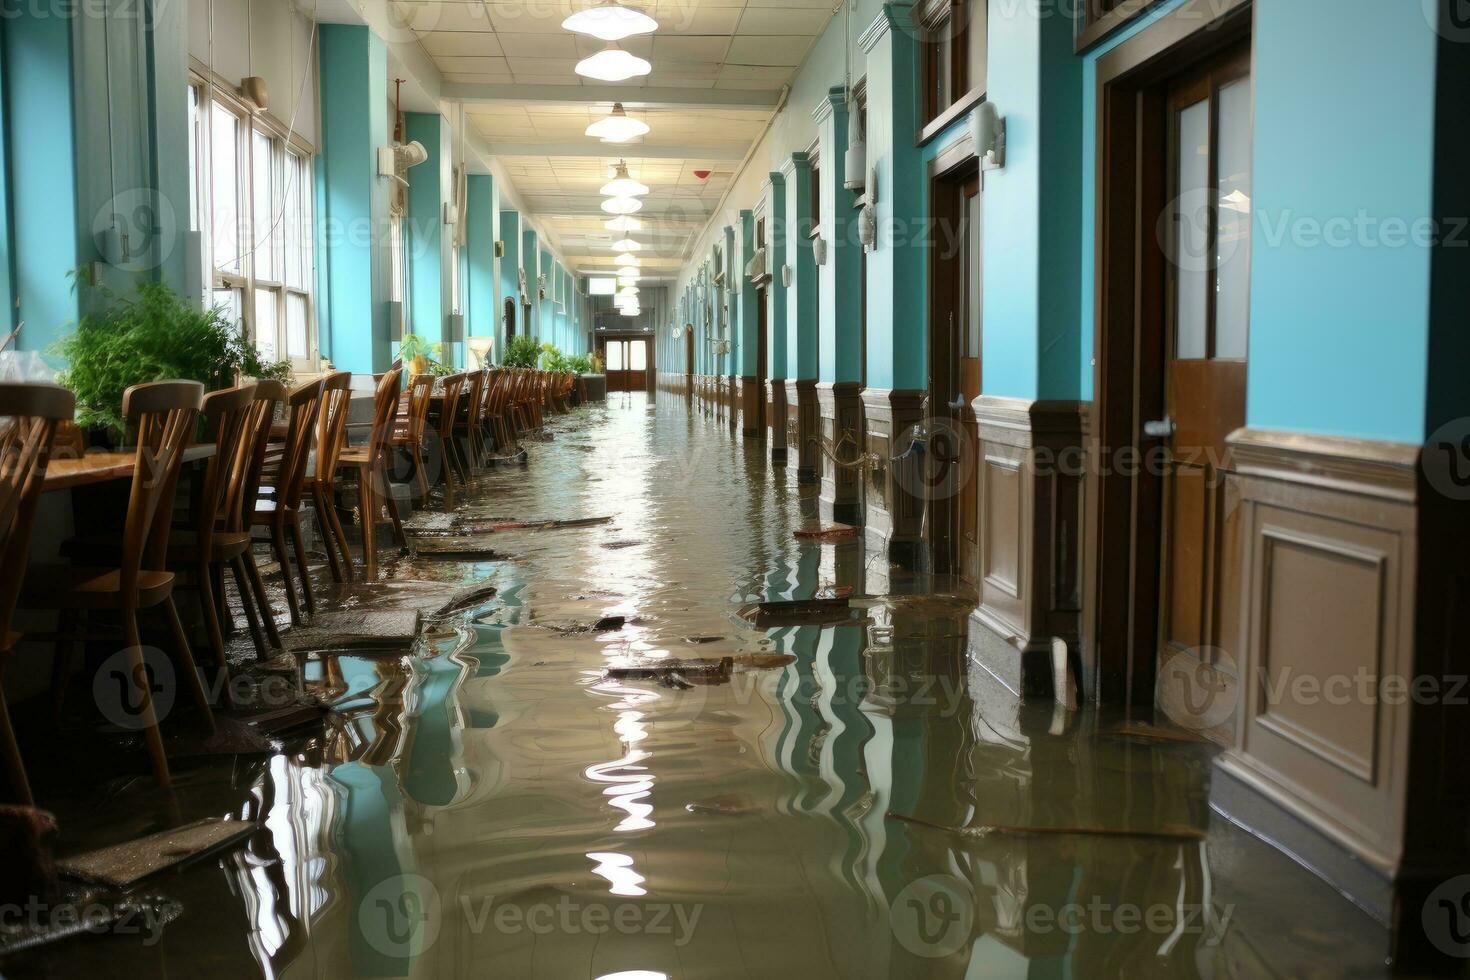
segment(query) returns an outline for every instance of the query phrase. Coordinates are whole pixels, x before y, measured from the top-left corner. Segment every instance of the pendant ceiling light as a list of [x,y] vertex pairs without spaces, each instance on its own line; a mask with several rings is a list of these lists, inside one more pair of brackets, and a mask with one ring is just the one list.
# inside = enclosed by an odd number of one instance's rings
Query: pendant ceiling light
[[610,42],[605,48],[593,55],[578,62],[573,70],[579,75],[601,81],[615,82],[649,74],[651,70],[650,62],[632,54]]
[[585,131],[585,135],[598,138],[607,143],[622,143],[647,134],[650,130],[649,125],[643,121],[629,117],[621,103],[615,103],[611,114],[589,125]]
[[620,287],[632,285],[636,285],[641,280],[641,276],[618,276],[615,283]]
[[644,246],[640,243],[634,240],[627,238],[621,240],[612,244],[611,249],[626,252],[634,252],[642,250]]
[[625,298],[631,300],[635,300],[639,292],[638,286],[628,285],[620,288],[616,295],[621,298]]
[[615,197],[628,197],[649,194],[650,188],[629,176],[627,166],[625,161],[620,160],[615,168],[614,178],[602,187],[600,191],[603,195]]
[[639,275],[639,269],[630,266],[619,268],[616,272],[617,277],[635,277]]
[[627,215],[623,215],[604,222],[605,228],[611,231],[620,232],[628,232],[642,229],[643,225],[641,220]]
[[623,316],[630,317],[640,316],[641,312],[641,309],[637,307],[624,307],[620,309]]
[[645,13],[609,0],[568,16],[562,23],[562,27],[566,30],[595,37],[607,41],[615,41],[634,35],[652,33],[657,30],[659,24]]
[[636,268],[640,263],[637,257],[629,253],[622,253],[615,257],[613,261],[617,263],[621,266],[631,266]]
[[633,197],[614,197],[603,201],[601,207],[606,213],[624,215],[634,213],[641,209],[642,201]]

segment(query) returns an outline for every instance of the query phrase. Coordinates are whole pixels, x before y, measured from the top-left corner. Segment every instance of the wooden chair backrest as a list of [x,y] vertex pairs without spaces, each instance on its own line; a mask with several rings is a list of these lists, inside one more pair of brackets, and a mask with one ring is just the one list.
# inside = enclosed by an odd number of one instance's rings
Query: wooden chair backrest
[[409,383],[407,414],[409,437],[414,444],[421,444],[425,435],[435,379],[432,374],[425,372],[413,376]]
[[277,408],[287,397],[287,388],[281,381],[267,379],[256,382],[243,437],[237,450],[221,512],[223,530],[239,533],[248,529],[253,514]]
[[380,380],[375,395],[373,427],[369,437],[368,450],[370,459],[376,460],[383,454],[392,435],[394,422],[397,411],[401,370],[393,369],[383,374]]
[[174,498],[184,450],[190,442],[204,395],[204,385],[195,381],[169,380],[132,386],[124,392],[122,409],[129,431],[136,434],[135,466],[124,527],[120,567],[120,584],[122,595],[136,597],[138,574],[145,561],[149,570],[162,570],[166,554],[169,520],[157,520],[160,508]]
[[485,375],[483,371],[477,370],[466,373],[466,382],[462,402],[465,407],[465,416],[468,425],[472,428],[480,422],[483,412],[483,404]]
[[0,641],[8,630],[25,572],[31,534],[47,465],[59,423],[73,418],[75,406],[74,393],[57,385],[37,383],[0,383]]
[[226,504],[243,447],[252,437],[253,429],[256,383],[250,382],[234,388],[209,393],[203,398],[202,407],[207,437],[215,446],[215,453],[206,464],[194,519],[197,546],[202,549],[208,548],[211,535]]
[[322,400],[318,415],[316,447],[316,463],[313,478],[314,483],[329,485],[333,482],[338,460],[345,442],[351,392],[351,372],[339,371],[326,376],[322,381]]
[[291,391],[287,397],[289,416],[287,438],[276,482],[276,506],[295,509],[301,500],[310,453],[316,433],[316,425],[322,401],[322,380],[304,382]]
[[461,396],[467,377],[466,373],[458,373],[442,378],[443,394],[438,430],[438,434],[444,439],[451,436],[459,405]]

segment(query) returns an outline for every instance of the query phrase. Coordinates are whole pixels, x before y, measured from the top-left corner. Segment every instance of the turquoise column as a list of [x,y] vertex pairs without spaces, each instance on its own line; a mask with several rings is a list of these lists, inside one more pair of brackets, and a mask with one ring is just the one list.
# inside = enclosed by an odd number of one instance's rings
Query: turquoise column
[[336,368],[363,373],[386,371],[392,359],[387,305],[390,295],[389,178],[377,176],[377,148],[389,145],[385,43],[363,25],[322,24],[319,29],[321,127],[320,188],[317,211],[322,230],[318,259],[329,300],[325,323],[319,315],[319,330]]
[[80,312],[70,277],[78,264],[77,165],[73,133],[71,19],[46,13],[37,7],[22,6],[18,17],[5,19],[3,61],[8,137],[24,138],[24,153],[9,138],[10,236],[14,323],[25,325],[14,346],[22,350],[44,350],[74,325]]
[[722,358],[721,369],[723,374],[733,377],[740,375],[741,342],[739,324],[739,311],[738,290],[740,266],[738,260],[740,254],[737,250],[737,232],[735,226],[725,226],[722,238],[722,253],[726,266],[726,279],[720,290],[718,302],[722,312],[723,336],[730,341],[730,353]]
[[812,112],[818,127],[822,159],[829,162],[821,169],[819,189],[820,238],[827,246],[826,264],[817,267],[818,309],[817,373],[821,382],[855,382],[861,379],[861,327],[860,292],[862,247],[857,238],[852,193],[844,187],[844,159],[849,136],[849,119],[844,88],[836,85]]
[[526,321],[524,332],[530,336],[540,338],[538,318],[539,302],[537,274],[538,270],[537,264],[538,259],[537,236],[535,230],[529,227],[522,227],[521,260],[525,278],[525,293],[529,306],[522,308]]
[[793,269],[793,286],[786,291],[787,309],[787,355],[788,379],[813,380],[817,377],[817,293],[816,268],[810,234],[811,227],[810,161],[806,152],[794,152],[782,169],[786,182],[787,210],[785,225],[786,262]]
[[[6,114],[6,75],[4,63],[0,61],[0,328],[7,336],[15,325],[15,306],[12,288],[13,277],[9,179],[9,136]],[[5,21],[0,19],[0,57],[5,51]]]
[[494,176],[476,174],[467,176],[467,229],[466,248],[468,255],[466,337],[493,338],[492,351],[497,351],[503,340],[496,328],[500,313],[500,285],[493,245],[499,236],[499,223]]
[[405,244],[408,251],[411,307],[406,329],[432,342],[441,340],[445,335],[446,319],[450,309],[446,287],[451,250],[450,229],[444,223],[444,207],[449,189],[445,174],[449,166],[449,136],[447,124],[437,113],[411,113],[405,113],[405,134],[407,140],[421,143],[429,155],[426,161],[410,169]]
[[521,247],[520,215],[514,209],[502,209],[499,214],[500,224],[500,240],[503,244],[504,253],[499,262],[501,293],[500,305],[496,313],[497,347],[502,360],[508,343],[506,336],[505,311],[506,299],[512,300],[515,334],[523,334],[528,331],[524,322],[524,313],[520,300],[521,291],[520,282],[522,269],[520,263]]
[[559,344],[555,323],[555,313],[556,283],[554,262],[550,253],[542,249],[539,253],[539,273],[546,277],[545,291],[546,299],[538,302],[538,331],[539,335],[555,344]]
[[[918,102],[919,53],[914,33],[899,20],[908,16],[906,8],[887,3],[858,41],[867,58],[867,141],[870,165],[877,171],[877,248],[868,255],[868,308],[867,381],[869,388],[918,391],[927,387],[927,341],[922,306],[927,250],[913,245],[923,207],[923,167],[913,139],[919,127]],[[1056,17],[1059,22],[1070,24],[1068,18]]]
[[767,204],[767,225],[769,246],[768,267],[772,274],[768,287],[769,295],[768,328],[769,378],[774,381],[785,380],[788,376],[787,306],[786,289],[782,276],[787,254],[785,229],[786,205],[785,178],[779,172],[771,172],[763,188],[763,196]]
[[1081,62],[1073,52],[1073,31],[1068,19],[1028,6],[991,19],[988,39],[987,94],[1007,120],[1006,167],[985,173],[983,205],[985,281],[983,292],[982,389],[986,394],[1029,399],[1074,399],[1080,397],[1082,327],[1080,278],[1081,246],[1082,129]]
[[755,225],[753,211],[746,209],[739,212],[739,237],[740,247],[734,263],[734,269],[739,281],[739,286],[734,334],[736,338],[737,368],[734,373],[747,378],[755,377],[758,369],[758,341],[757,334],[759,318],[756,306],[757,294],[755,286],[744,273],[745,268],[753,256],[755,248]]

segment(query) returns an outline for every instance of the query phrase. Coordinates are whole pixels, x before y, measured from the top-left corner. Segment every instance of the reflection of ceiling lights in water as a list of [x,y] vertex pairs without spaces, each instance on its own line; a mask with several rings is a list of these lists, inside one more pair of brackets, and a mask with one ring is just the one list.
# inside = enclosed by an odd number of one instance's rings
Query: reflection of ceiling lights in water
[[623,215],[604,222],[604,227],[611,231],[626,232],[643,229],[643,222],[639,219],[627,215]]
[[658,29],[658,22],[641,11],[612,2],[598,4],[570,15],[560,25],[566,30],[595,37],[607,41],[616,41],[634,35],[652,33]]
[[627,215],[639,211],[643,205],[639,199],[631,197],[613,197],[602,202],[601,206],[604,211],[613,214]]
[[615,82],[649,74],[651,70],[650,62],[632,54],[610,42],[605,48],[593,55],[578,62],[573,70],[579,75],[601,81]]
[[645,195],[649,193],[650,188],[629,176],[626,162],[620,160],[616,166],[614,178],[600,189],[601,194],[614,197],[627,197]]
[[585,135],[598,138],[607,143],[622,143],[647,134],[650,130],[649,125],[643,121],[628,117],[621,103],[615,103],[610,115],[591,124],[585,129]]

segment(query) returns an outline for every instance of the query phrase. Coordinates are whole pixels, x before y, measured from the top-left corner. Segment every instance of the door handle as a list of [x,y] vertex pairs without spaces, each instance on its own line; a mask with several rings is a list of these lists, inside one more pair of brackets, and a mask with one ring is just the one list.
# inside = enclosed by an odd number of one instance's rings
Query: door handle
[[1146,421],[1143,425],[1143,432],[1145,436],[1153,438],[1170,438],[1176,430],[1176,424],[1171,418],[1166,417],[1159,420]]
[[966,401],[962,393],[956,396],[953,402],[948,403],[948,408],[955,411],[961,411],[966,405]]

